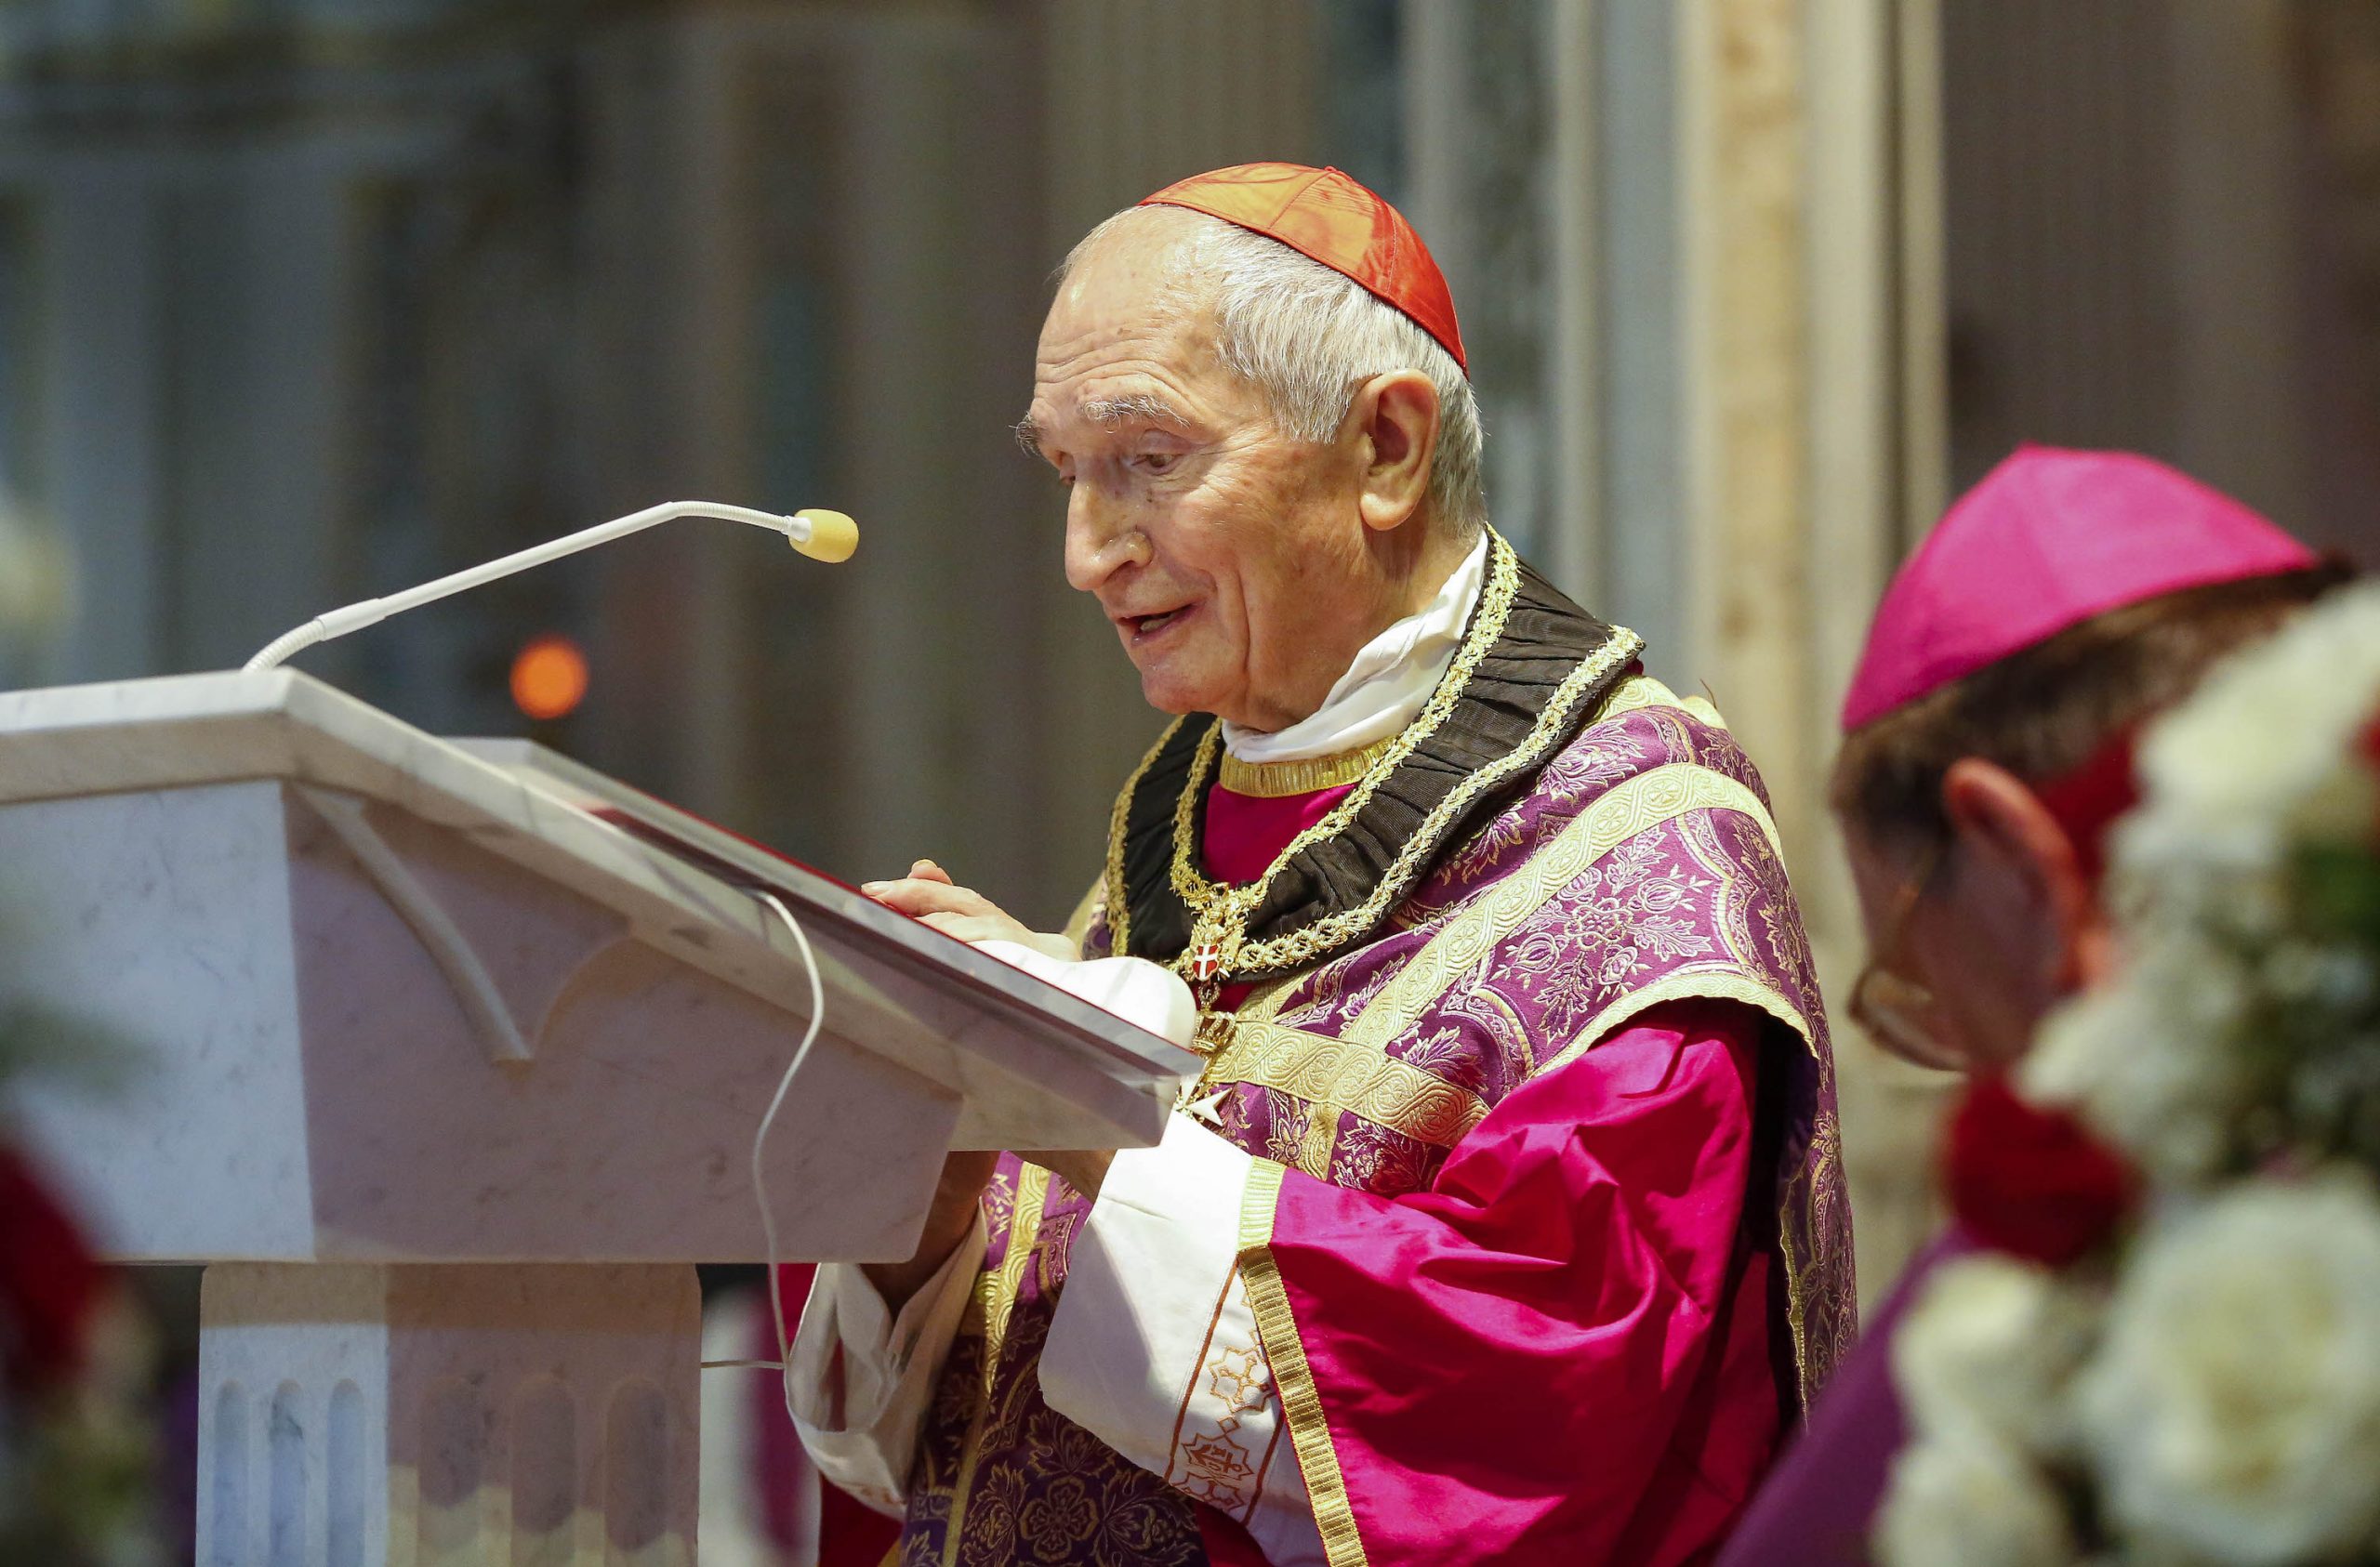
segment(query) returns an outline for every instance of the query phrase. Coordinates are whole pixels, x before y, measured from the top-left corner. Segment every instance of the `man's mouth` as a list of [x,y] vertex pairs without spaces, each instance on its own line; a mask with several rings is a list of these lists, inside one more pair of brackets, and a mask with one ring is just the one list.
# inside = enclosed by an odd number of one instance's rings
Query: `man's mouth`
[[1117,622],[1135,643],[1155,638],[1189,617],[1195,611],[1196,605],[1182,605],[1169,611],[1147,614],[1117,616]]

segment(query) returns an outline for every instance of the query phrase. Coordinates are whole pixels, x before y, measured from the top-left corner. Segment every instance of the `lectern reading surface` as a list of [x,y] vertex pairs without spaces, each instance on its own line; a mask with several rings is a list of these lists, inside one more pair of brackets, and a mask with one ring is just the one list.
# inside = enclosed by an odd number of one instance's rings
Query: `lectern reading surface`
[[0,938],[36,996],[110,1027],[143,1050],[130,1091],[97,1101],[33,1097],[21,1108],[28,1137],[114,1257],[205,1261],[201,1560],[213,1563],[476,1560],[491,1539],[528,1540],[538,1561],[691,1560],[698,1323],[691,1262],[763,1259],[747,1159],[755,1128],[809,1017],[809,978],[768,892],[802,925],[825,985],[825,1024],[772,1136],[765,1170],[787,1258],[869,1259],[907,1256],[948,1147],[1112,1148],[1154,1143],[1193,1056],[830,880],[531,745],[438,741],[297,672],[275,670],[0,694]]

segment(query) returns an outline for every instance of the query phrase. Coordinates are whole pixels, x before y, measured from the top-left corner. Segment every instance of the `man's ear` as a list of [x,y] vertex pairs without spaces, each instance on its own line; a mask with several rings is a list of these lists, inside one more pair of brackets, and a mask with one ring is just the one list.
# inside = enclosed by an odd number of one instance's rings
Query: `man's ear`
[[2047,924],[2049,971],[2042,977],[2057,994],[2069,993],[2097,981],[2112,964],[2112,931],[2102,912],[2096,889],[2069,835],[2039,797],[2012,772],[1981,757],[1960,757],[1946,770],[1941,787],[1941,806],[1964,852],[1993,863],[2023,883],[2038,914]]
[[1435,387],[1420,371],[1403,370],[1372,377],[1358,389],[1348,415],[1364,467],[1359,507],[1366,526],[1382,532],[1397,528],[1413,516],[1426,499],[1441,414]]

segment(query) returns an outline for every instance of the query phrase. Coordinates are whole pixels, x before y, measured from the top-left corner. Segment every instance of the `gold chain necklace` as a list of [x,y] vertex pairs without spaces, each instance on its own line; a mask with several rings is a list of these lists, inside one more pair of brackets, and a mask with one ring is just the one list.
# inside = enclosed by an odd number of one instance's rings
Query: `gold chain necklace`
[[[1382,752],[1352,791],[1319,821],[1298,835],[1257,880],[1240,887],[1220,884],[1204,876],[1197,862],[1197,808],[1217,768],[1223,728],[1216,722],[1202,735],[1174,809],[1170,874],[1171,887],[1194,915],[1190,941],[1170,966],[1192,984],[1202,1012],[1212,1007],[1225,974],[1235,971],[1245,956],[1262,959],[1255,967],[1276,968],[1317,956],[1336,939],[1346,915],[1329,917],[1262,944],[1248,942],[1247,920],[1263,903],[1276,878],[1306,848],[1344,832],[1383,781],[1448,718],[1481,661],[1501,637],[1519,585],[1518,560],[1504,540],[1492,533],[1488,578],[1474,622],[1445,675],[1416,718]],[[1363,909],[1348,912],[1359,918],[1401,889],[1402,879],[1427,844],[1418,834]]]
[[1255,882],[1236,887],[1215,883],[1191,865],[1189,885],[1183,885],[1184,844],[1195,844],[1197,810],[1222,746],[1221,724],[1210,726],[1195,753],[1183,788],[1176,802],[1174,817],[1174,884],[1194,915],[1191,938],[1173,966],[1193,983],[1201,1013],[1211,1007],[1220,990],[1220,977],[1243,942],[1247,915],[1259,906],[1287,858],[1278,860]]

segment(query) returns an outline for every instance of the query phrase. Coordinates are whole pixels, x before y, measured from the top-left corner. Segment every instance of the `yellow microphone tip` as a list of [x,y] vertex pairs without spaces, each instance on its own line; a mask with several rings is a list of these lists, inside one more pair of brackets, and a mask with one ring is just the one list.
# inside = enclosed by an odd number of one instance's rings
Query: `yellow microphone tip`
[[809,524],[808,540],[793,540],[793,547],[804,556],[828,563],[839,563],[849,560],[857,548],[858,531],[854,520],[847,514],[824,508],[808,508],[795,514],[797,520]]

